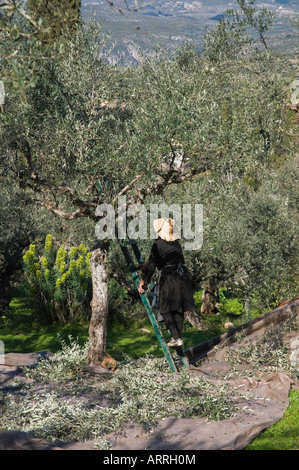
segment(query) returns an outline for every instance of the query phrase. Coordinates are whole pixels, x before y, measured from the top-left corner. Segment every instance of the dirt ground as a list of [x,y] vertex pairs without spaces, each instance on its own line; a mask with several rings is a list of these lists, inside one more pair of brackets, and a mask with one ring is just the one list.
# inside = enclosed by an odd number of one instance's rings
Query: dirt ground
[[[299,299],[286,303],[248,326],[244,331],[245,335],[241,343],[235,340],[234,332],[224,336],[220,342],[210,350],[200,362],[190,366],[190,374],[203,375],[213,384],[229,384],[242,391],[238,404],[238,410],[235,416],[221,421],[209,422],[202,418],[179,419],[170,417],[159,421],[157,427],[149,433],[135,423],[128,423],[122,431],[106,436],[112,444],[111,450],[157,450],[161,451],[188,450],[240,450],[245,448],[255,436],[279,420],[283,415],[289,404],[289,391],[294,388],[299,389],[298,375],[294,378],[283,372],[269,371],[263,375],[257,374],[248,363],[244,364],[233,365],[225,359],[228,348],[232,351],[238,349],[240,345],[253,344],[263,336],[265,329],[273,325],[280,325],[292,315],[299,315]],[[54,443],[36,438],[27,433],[13,430],[0,433],[0,450],[98,450],[95,446],[96,440],[80,442],[64,442]],[[20,354],[16,353],[5,354],[5,360],[0,366],[0,391],[16,379],[26,380],[20,367],[34,365],[39,357],[39,353]],[[299,360],[299,336],[298,332],[289,331],[285,338],[289,351],[289,358],[292,364],[298,368]],[[236,368],[240,370],[243,374],[236,374]],[[241,396],[242,394],[247,396],[245,401]]]

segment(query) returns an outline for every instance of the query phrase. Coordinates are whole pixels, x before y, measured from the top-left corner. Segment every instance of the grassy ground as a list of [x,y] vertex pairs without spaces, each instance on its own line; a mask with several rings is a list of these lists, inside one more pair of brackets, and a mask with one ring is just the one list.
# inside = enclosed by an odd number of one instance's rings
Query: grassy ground
[[[70,335],[81,345],[85,344],[88,339],[88,321],[84,322],[77,321],[70,324],[53,323],[49,325],[41,326],[34,321],[32,312],[17,295],[11,302],[9,310],[5,316],[0,318],[0,340],[4,343],[5,353],[14,352],[37,352],[47,350],[55,353],[61,349],[61,339],[67,340]],[[114,315],[113,320],[108,323],[107,352],[120,361],[127,357],[135,359],[148,354],[161,358],[163,354],[151,324],[145,312],[137,314],[137,320],[127,319],[121,315]],[[184,343],[186,348],[201,343],[218,332],[218,327],[213,324],[208,331],[195,331],[189,324],[185,324],[184,335]],[[169,334],[161,327],[166,340],[170,339]]]
[[[63,325],[56,323],[42,327],[35,325],[31,320],[31,313],[29,309],[24,308],[21,299],[14,298],[10,305],[10,311],[7,315],[7,319],[2,319],[2,325],[0,322],[0,340],[4,343],[5,353],[14,352],[38,352],[46,350],[56,353],[61,347],[61,339],[65,340],[70,336],[74,338],[82,345],[88,341],[88,323],[77,322],[72,325]],[[149,320],[146,315],[137,321],[130,323],[126,323],[115,321],[108,326],[107,348],[108,352],[115,358],[120,361],[127,357],[135,359],[148,354],[158,357],[159,356],[164,356]],[[200,343],[209,337],[205,331],[195,331],[186,325],[184,336],[185,347],[187,348]],[[165,339],[169,338],[168,332],[164,331]]]
[[61,347],[61,338],[65,339],[69,336],[77,338],[81,345],[86,342],[88,338],[88,326],[77,324],[72,326],[68,325],[54,324],[43,326],[36,325],[32,318],[32,312],[23,305],[22,301],[18,298],[14,298],[10,304],[10,309],[6,316],[0,320],[0,340],[4,343],[5,353],[14,352],[20,352],[24,353],[31,352],[38,352],[46,350],[53,352],[58,351]]
[[299,390],[292,390],[289,397],[290,403],[288,409],[286,410],[282,419],[275,424],[264,431],[247,446],[246,450],[299,450]]

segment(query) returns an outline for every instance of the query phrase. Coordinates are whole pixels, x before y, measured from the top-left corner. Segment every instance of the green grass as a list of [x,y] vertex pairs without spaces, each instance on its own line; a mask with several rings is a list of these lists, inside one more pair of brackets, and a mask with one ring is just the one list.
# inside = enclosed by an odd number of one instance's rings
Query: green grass
[[61,349],[61,339],[66,339],[70,336],[77,339],[80,344],[87,341],[88,335],[88,326],[80,327],[73,327],[66,325],[65,327],[61,327],[61,325],[53,325],[37,329],[30,332],[23,332],[12,331],[7,328],[0,328],[0,340],[4,343],[5,353],[14,352],[23,353],[34,352],[38,352],[46,350],[53,352],[56,352]]
[[[21,298],[17,297],[19,294],[16,290],[15,295],[10,304],[9,310],[5,317],[0,317],[0,340],[4,342],[5,352],[37,352],[47,350],[55,353],[61,349],[61,339],[65,340],[70,336],[76,339],[79,344],[84,344],[88,339],[88,323],[76,322],[71,325],[62,325],[56,322],[50,325],[40,326],[33,320],[34,317],[30,308],[26,307]],[[121,318],[115,318],[108,326],[107,351],[117,360],[122,360],[127,356],[136,359],[148,354],[158,357],[162,357],[163,353],[145,311],[144,315],[139,313],[137,321],[125,321]],[[222,296],[223,315],[207,319],[208,331],[196,331],[186,322],[183,335],[185,349],[189,348],[223,332],[223,325],[229,318],[224,319],[227,310],[231,310],[230,299],[225,297],[225,291]],[[200,308],[202,291],[198,291],[194,295],[197,307]],[[235,327],[242,319],[242,315],[237,315],[238,319],[234,319]],[[152,333],[141,333],[140,328],[145,328]],[[169,337],[168,332],[162,330],[167,341]]]
[[290,403],[288,408],[285,412],[283,418],[273,425],[264,431],[258,436],[247,446],[246,450],[299,450],[299,390],[292,390],[289,397]]
[[[129,327],[124,325],[111,324],[108,329],[107,348],[108,352],[117,360],[123,360],[126,355],[134,359],[137,359],[145,355],[151,355],[155,357],[163,357],[163,353],[153,329],[149,321],[146,319],[142,322],[137,322]],[[184,342],[184,348],[188,348],[204,341],[209,337],[205,331],[195,331],[190,329],[186,326],[183,336]],[[169,333],[162,328],[162,333],[167,342],[170,338]],[[143,333],[140,328],[144,328],[151,333]]]
[[[9,311],[4,318],[0,319],[0,340],[4,343],[5,353],[14,352],[38,352],[46,350],[50,351],[54,353],[61,349],[61,339],[66,340],[70,336],[76,339],[81,346],[88,341],[88,323],[76,322],[72,325],[62,325],[58,323],[42,326],[37,325],[32,319],[32,313],[28,307],[26,308],[20,298],[15,298],[11,301]],[[117,360],[121,361],[126,357],[136,359],[145,355],[151,355],[157,357],[162,357],[163,353],[150,322],[145,313],[144,317],[134,322],[125,322],[116,319],[108,324],[107,351]],[[186,348],[196,345],[209,338],[205,331],[196,331],[186,325],[184,333],[184,343]],[[166,341],[170,337],[167,331],[162,330]],[[144,328],[151,333],[143,333],[140,328]]]
[[77,339],[81,345],[88,340],[88,326],[79,324],[61,326],[63,325],[56,323],[50,325],[42,326],[37,325],[32,319],[32,313],[30,308],[24,306],[22,299],[15,298],[11,301],[9,310],[5,316],[0,319],[0,340],[4,343],[5,353],[14,352],[23,353],[34,352],[38,352],[46,350],[55,352],[61,349],[61,339],[66,339],[71,336]]
[[[19,328],[12,330],[11,327],[4,327],[0,328],[0,340],[4,343],[5,353],[14,352],[38,352],[46,350],[50,351],[54,353],[61,349],[61,339],[65,340],[70,336],[76,339],[81,346],[88,340],[88,324],[79,324],[71,326],[67,325],[63,326],[56,324],[23,331]],[[157,357],[162,357],[163,353],[151,325],[144,321],[142,326],[151,332],[145,333],[141,332],[139,323],[128,326],[115,324],[109,325],[107,341],[107,351],[117,360],[122,361],[126,356],[135,359],[148,354]],[[206,332],[186,331],[184,335],[185,348],[198,344],[207,339]],[[167,332],[163,331],[165,338],[167,341],[169,337]]]

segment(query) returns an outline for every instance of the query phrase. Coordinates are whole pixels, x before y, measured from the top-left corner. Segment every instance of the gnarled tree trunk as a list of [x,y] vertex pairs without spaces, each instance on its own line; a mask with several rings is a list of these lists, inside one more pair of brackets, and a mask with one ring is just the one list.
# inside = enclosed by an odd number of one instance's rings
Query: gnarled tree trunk
[[215,307],[215,303],[218,286],[216,279],[212,278],[210,278],[205,282],[204,286],[204,290],[202,296],[202,303],[200,312],[204,316],[213,315],[211,314],[217,313],[217,311]]
[[199,329],[206,329],[207,327],[200,313],[196,310],[197,311],[190,311],[184,312],[184,314],[185,320],[189,322],[194,328]]
[[107,260],[107,247],[100,246],[94,249],[91,257],[90,266],[92,280],[93,296],[90,305],[91,305],[92,313],[89,328],[89,337],[90,347],[86,363],[89,365],[101,365],[106,356],[107,321],[108,313],[108,303]]
[[10,289],[10,280],[9,276],[5,273],[0,273],[0,316],[6,312],[9,306],[10,300],[11,300]]

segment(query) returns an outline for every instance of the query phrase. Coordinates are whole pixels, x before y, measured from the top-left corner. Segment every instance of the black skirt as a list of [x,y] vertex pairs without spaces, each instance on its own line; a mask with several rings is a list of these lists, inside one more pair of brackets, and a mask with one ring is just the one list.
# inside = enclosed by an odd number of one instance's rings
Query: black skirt
[[151,251],[148,262],[143,269],[143,278],[147,284],[149,283],[156,268],[159,270],[158,281],[158,312],[162,314],[168,312],[175,311],[183,313],[189,311],[196,311],[189,272],[184,263],[184,259],[181,247],[178,240],[169,242],[159,238],[153,245]]

